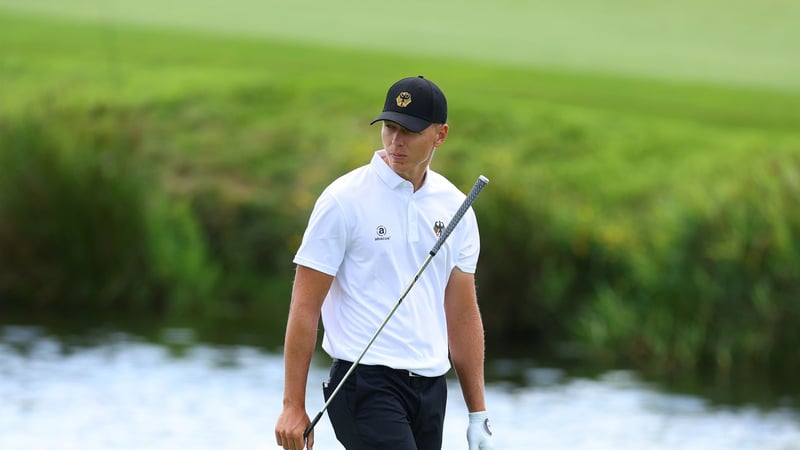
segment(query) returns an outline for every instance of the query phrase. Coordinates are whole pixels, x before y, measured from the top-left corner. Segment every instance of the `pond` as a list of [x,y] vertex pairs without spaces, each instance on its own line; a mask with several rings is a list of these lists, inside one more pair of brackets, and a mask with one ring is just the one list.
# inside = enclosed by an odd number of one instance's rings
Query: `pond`
[[[159,339],[145,338],[129,332],[108,331],[66,336],[54,335],[39,326],[0,326],[0,450],[132,449],[278,449],[272,432],[282,402],[282,355],[251,345],[201,343],[190,328],[167,328],[159,331]],[[726,449],[800,449],[800,413],[792,406],[720,405],[695,396],[666,393],[641,380],[634,372],[612,371],[589,377],[571,375],[556,367],[541,367],[523,360],[491,360],[492,373],[513,371],[513,378],[528,380],[524,383],[494,380],[487,383],[487,395],[498,449]],[[456,381],[451,379],[444,449],[466,449],[466,413]],[[327,358],[319,351],[310,375],[308,402],[309,415],[315,415],[323,405],[318,387],[327,374]],[[341,449],[326,418],[316,428],[316,449]]]

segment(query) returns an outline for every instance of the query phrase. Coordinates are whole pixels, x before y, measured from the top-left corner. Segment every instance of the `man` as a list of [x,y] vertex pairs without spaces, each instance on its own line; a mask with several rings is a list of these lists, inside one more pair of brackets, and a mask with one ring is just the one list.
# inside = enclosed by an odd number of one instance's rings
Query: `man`
[[[285,379],[283,409],[275,429],[277,444],[292,450],[313,447],[313,430],[304,443],[303,433],[310,422],[305,406],[305,388],[321,315],[324,327],[323,349],[333,358],[329,380],[322,386],[326,400],[371,338],[428,255],[435,241],[466,196],[429,166],[436,150],[448,137],[446,97],[434,83],[420,76],[403,79],[390,86],[382,113],[371,123],[382,121],[382,150],[375,152],[370,163],[335,180],[318,198],[294,261],[297,265],[285,340]],[[492,443],[484,395],[484,333],[476,297],[474,277],[479,251],[479,238],[476,218],[471,208],[443,245],[327,409],[338,440],[349,450],[440,450],[447,392],[445,375],[452,360],[470,416],[468,439],[470,449],[492,449]]]

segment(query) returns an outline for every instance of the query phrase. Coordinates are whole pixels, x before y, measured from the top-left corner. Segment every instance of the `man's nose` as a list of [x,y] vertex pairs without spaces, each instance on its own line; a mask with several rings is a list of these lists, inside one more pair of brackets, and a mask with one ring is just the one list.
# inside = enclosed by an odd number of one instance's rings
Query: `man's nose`
[[391,136],[391,142],[396,145],[399,145],[403,143],[402,134],[401,130],[394,130]]

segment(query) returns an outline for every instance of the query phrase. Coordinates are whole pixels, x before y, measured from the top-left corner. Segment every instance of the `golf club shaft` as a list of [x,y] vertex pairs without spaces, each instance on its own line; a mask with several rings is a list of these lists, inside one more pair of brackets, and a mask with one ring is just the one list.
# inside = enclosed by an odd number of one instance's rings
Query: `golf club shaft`
[[310,423],[304,433],[304,438],[308,439],[308,436],[332,402],[346,381],[354,371],[368,350],[372,345],[401,304],[429,264],[463,216],[489,181],[485,176],[480,175],[464,201],[440,236],[423,263],[418,270],[413,278],[388,314],[368,342],[358,357],[353,363],[345,374],[329,397],[323,407]]

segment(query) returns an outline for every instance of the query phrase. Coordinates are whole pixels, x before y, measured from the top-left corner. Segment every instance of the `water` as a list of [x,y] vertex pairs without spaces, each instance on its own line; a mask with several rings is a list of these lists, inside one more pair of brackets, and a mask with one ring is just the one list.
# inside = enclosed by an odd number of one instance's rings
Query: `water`
[[[278,449],[272,432],[282,400],[282,357],[251,346],[198,344],[189,329],[170,329],[163,332],[161,344],[124,333],[111,333],[84,341],[48,335],[37,327],[0,327],[0,450],[133,449]],[[766,410],[752,406],[715,406],[696,396],[665,394],[641,382],[630,372],[610,372],[595,378],[568,377],[559,368],[516,368],[530,382],[527,386],[498,382],[488,383],[487,394],[498,449],[720,449],[800,449],[800,413],[788,407]],[[444,449],[465,449],[466,412],[456,383],[451,379]],[[308,407],[312,417],[323,406],[318,387],[326,375],[325,359],[321,356],[310,373]],[[316,449],[341,449],[326,418],[316,427]]]

